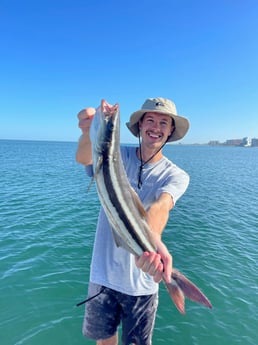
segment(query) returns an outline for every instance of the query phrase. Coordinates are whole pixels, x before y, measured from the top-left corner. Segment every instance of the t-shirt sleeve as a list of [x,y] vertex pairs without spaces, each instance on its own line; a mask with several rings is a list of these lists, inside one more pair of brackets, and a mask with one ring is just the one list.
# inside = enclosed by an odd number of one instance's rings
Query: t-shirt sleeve
[[89,177],[93,177],[93,165],[86,165],[85,168],[86,175]]
[[189,184],[190,178],[188,174],[183,170],[175,165],[173,165],[170,170],[172,170],[168,174],[161,187],[157,189],[156,196],[157,200],[159,198],[162,193],[169,193],[173,199],[174,205],[178,200],[185,192]]

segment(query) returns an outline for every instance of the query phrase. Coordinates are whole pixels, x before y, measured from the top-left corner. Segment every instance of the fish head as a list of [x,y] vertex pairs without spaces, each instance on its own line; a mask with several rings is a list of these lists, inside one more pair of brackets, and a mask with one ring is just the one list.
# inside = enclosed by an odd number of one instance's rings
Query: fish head
[[115,145],[117,142],[119,145],[119,130],[120,132],[119,123],[119,104],[111,105],[106,101],[102,100],[100,106],[96,110],[93,120],[91,124],[90,133],[90,138],[92,146],[93,158],[93,164],[95,168],[96,165],[108,149],[109,145]]

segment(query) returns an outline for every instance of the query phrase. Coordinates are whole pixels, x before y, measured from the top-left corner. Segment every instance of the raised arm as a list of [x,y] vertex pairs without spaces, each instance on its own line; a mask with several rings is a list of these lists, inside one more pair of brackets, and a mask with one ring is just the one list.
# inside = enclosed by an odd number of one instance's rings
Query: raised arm
[[89,132],[90,126],[96,111],[94,108],[87,108],[80,111],[77,116],[79,121],[78,127],[82,129],[82,134],[80,138],[79,139],[78,145],[76,153],[76,161],[81,164],[85,165],[89,165],[92,164],[92,154],[90,137]]

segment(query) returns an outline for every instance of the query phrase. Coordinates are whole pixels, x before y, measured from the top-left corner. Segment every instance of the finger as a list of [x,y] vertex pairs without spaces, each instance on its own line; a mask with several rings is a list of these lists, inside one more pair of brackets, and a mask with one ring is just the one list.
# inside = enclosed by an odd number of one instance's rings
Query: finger
[[150,252],[148,256],[145,257],[145,260],[143,265],[142,268],[143,271],[153,276],[155,273],[157,268],[160,263],[161,258],[159,254],[152,252]]
[[161,261],[161,256],[158,254],[153,253],[153,257],[151,261],[150,260],[150,265],[148,271],[149,274],[153,276],[155,276],[157,272],[161,269],[161,273],[163,270],[163,265]]
[[79,128],[90,128],[90,127],[93,117],[89,118],[86,118],[79,120],[79,125],[78,123]]
[[86,108],[80,111],[77,116],[79,120],[85,119],[86,118],[93,117],[95,115],[96,111],[96,109],[91,107],[87,108]]
[[156,271],[154,276],[153,277],[153,278],[156,283],[160,283],[162,281],[163,277],[163,265],[164,264],[160,263]]
[[142,271],[150,273],[149,272],[152,266],[152,264],[155,259],[155,253],[148,252],[144,252],[137,260],[136,263],[137,267],[141,269]]
[[143,264],[145,259],[144,260],[144,256],[150,255],[148,254],[150,253],[147,252],[143,253],[143,254],[139,256],[135,256],[135,263],[138,268],[141,268]]
[[162,259],[163,263],[163,267],[164,273],[163,271],[163,276],[166,282],[169,283],[171,282],[172,268],[173,267],[172,264],[172,257],[173,256],[170,255],[166,256],[166,257]]
[[161,257],[159,254],[152,252],[153,253],[145,252],[144,254],[137,258],[136,259],[136,266],[142,270],[142,271],[147,273],[152,276],[153,276],[154,281],[158,283],[162,280],[163,269],[163,265],[161,261]]
[[137,263],[137,267],[141,269],[142,271],[147,272],[149,270],[152,259],[152,257],[151,253],[147,252],[145,252],[138,258]]

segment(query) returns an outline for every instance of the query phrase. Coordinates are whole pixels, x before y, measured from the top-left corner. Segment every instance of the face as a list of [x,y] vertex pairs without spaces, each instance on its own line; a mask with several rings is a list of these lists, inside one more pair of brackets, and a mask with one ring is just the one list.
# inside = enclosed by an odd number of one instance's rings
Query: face
[[167,139],[171,134],[174,128],[172,124],[172,118],[168,115],[157,113],[147,112],[144,116],[139,122],[139,126],[142,138],[142,142],[143,142],[155,145],[156,144],[162,145]]

